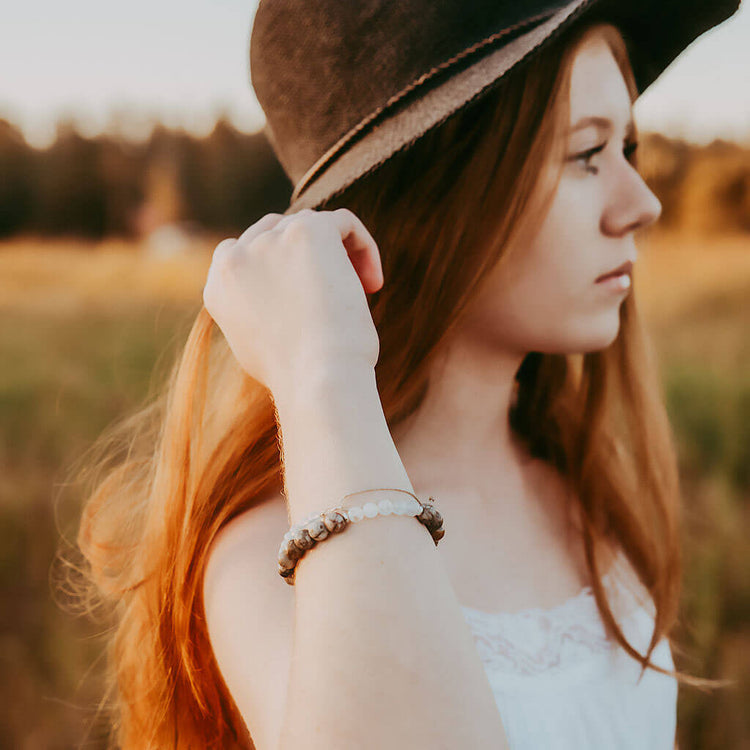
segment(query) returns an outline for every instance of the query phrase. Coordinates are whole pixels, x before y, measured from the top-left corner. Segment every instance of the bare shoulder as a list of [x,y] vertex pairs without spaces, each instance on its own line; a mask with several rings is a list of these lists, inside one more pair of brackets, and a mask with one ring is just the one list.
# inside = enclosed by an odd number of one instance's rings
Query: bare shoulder
[[203,593],[209,638],[219,667],[232,696],[244,719],[257,750],[268,750],[277,747],[283,719],[291,658],[294,624],[294,590],[277,573],[277,555],[279,544],[288,527],[285,499],[277,494],[235,518],[220,531],[210,550],[206,570]]

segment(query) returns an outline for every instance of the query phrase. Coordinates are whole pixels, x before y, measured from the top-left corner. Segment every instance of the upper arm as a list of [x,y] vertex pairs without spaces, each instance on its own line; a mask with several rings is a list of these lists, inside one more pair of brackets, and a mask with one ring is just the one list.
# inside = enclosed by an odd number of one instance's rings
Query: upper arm
[[203,595],[209,638],[219,669],[246,724],[257,750],[277,750],[283,721],[290,668],[294,622],[294,591],[277,573],[277,552],[282,537],[288,527],[285,500],[280,494],[232,520],[220,533],[211,548],[205,574]]

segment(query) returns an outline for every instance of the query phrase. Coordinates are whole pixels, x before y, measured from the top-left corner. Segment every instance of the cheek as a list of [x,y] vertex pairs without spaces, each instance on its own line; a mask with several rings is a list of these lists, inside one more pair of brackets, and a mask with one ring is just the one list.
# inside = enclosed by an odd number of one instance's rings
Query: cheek
[[533,241],[517,252],[504,267],[496,269],[474,307],[470,327],[479,338],[492,341],[497,345],[522,351],[571,352],[591,351],[607,346],[616,334],[619,327],[618,305],[603,296],[592,284],[596,271],[586,261],[584,250],[592,244],[568,231],[554,232],[550,223],[540,229]]
[[473,335],[496,344],[524,351],[573,352],[594,350],[608,345],[619,329],[619,305],[594,286],[594,279],[601,269],[596,254],[600,245],[598,203],[587,181],[563,177],[547,214],[532,236],[526,236],[492,273],[467,322]]
[[577,252],[579,258],[585,259],[587,247],[592,247],[599,239],[603,209],[603,184],[601,178],[594,175],[571,175],[564,171],[549,210],[541,224],[535,241],[545,246],[557,246],[564,255],[575,257]]
[[602,244],[599,227],[601,215],[597,197],[591,189],[593,182],[563,176],[545,218],[517,254],[516,281],[529,294],[536,294],[544,306],[552,306],[556,315],[566,311],[593,312],[592,303],[596,308],[598,295],[592,295],[594,278],[601,272],[602,261],[597,256]]
[[497,346],[523,352],[536,351],[551,353],[577,353],[602,349],[613,341],[619,330],[619,306],[615,304],[604,305],[581,293],[574,293],[553,279],[546,277],[527,284],[525,280],[512,288],[498,291],[497,296],[479,311],[475,322],[479,324],[476,329],[482,338],[487,337]]
[[528,349],[540,349],[565,336],[565,332],[570,330],[578,317],[576,297],[559,273],[551,273],[552,268],[544,272],[523,276],[515,286],[506,290],[504,295],[498,299],[497,319],[516,330]]
[[563,275],[563,270],[550,265],[539,266],[523,262],[511,268],[503,269],[505,273],[486,287],[484,293],[477,301],[472,318],[472,324],[475,330],[489,336],[497,342],[523,350],[530,350],[543,348],[558,339],[580,319],[576,292]]
[[516,307],[527,307],[531,311],[556,315],[580,304],[583,290],[583,280],[589,273],[585,259],[585,249],[590,244],[567,224],[554,221],[554,217],[548,216],[533,239],[516,256],[514,265],[502,280],[503,290]]

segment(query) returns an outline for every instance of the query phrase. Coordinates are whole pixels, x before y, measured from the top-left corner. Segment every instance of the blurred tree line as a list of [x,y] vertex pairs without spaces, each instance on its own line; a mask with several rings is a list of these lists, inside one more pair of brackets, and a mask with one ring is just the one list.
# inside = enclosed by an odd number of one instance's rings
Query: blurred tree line
[[46,149],[31,148],[20,131],[7,121],[0,120],[0,238],[26,233],[47,236],[69,235],[96,239],[111,235],[138,236],[152,224],[182,221],[222,233],[238,233],[267,212],[285,210],[292,188],[263,133],[243,134],[222,118],[207,137],[199,138],[182,131],[156,126],[147,140],[139,143],[108,135],[85,138],[70,124],[59,125],[55,142]]
[[[158,125],[144,142],[133,142],[108,134],[86,139],[70,124],[60,124],[55,142],[46,149],[33,149],[16,127],[0,119],[0,238],[22,233],[49,236],[69,235],[96,238],[113,235],[137,237],[162,224],[186,222],[207,231],[236,235],[265,213],[285,210],[292,188],[262,132],[250,134],[239,132],[227,119],[220,119],[209,136],[199,137]],[[661,226],[665,229],[683,229],[695,233],[750,231],[750,148],[719,140],[702,147],[653,133],[641,135],[639,150],[640,170],[663,204]]]

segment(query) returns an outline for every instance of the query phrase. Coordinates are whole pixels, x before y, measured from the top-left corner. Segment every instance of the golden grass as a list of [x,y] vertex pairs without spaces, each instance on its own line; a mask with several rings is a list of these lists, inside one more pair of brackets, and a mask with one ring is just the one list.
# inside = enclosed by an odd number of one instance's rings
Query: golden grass
[[81,241],[25,239],[0,244],[0,309],[30,312],[71,312],[81,310],[124,307],[141,303],[199,303],[215,242],[206,240],[195,240],[182,255],[170,257],[159,257],[149,253],[145,245],[133,242],[110,240],[99,243],[86,243]]
[[[190,321],[188,307],[199,304],[214,241],[199,240],[184,257],[156,258],[142,244],[122,242],[90,243],[25,239],[0,245],[0,313],[5,313],[0,335],[0,391],[0,434],[5,452],[0,484],[0,509],[4,514],[3,555],[14,584],[0,592],[0,608],[10,612],[8,636],[14,656],[1,690],[0,721],[12,747],[104,747],[104,743],[81,737],[81,714],[100,697],[98,642],[93,640],[94,625],[73,622],[50,600],[48,576],[60,529],[72,538],[80,488],[66,485],[68,469],[111,421],[134,411],[150,388],[156,361],[169,365]],[[741,615],[747,595],[747,548],[742,531],[748,518],[746,481],[729,472],[745,466],[748,353],[748,315],[736,304],[750,298],[750,237],[696,238],[654,235],[642,238],[634,282],[643,314],[660,324],[659,351],[664,353],[674,424],[691,471],[685,475],[686,522],[691,530],[685,598],[686,648],[692,659],[678,666],[703,677],[738,679],[741,689],[708,694],[680,691],[679,728],[680,748],[747,747],[748,639]],[[139,310],[135,308],[173,303],[183,309]],[[716,380],[709,371],[715,367],[727,376]],[[53,513],[52,497],[66,500]],[[743,488],[729,494],[730,481]],[[80,680],[90,667],[92,677]]]
[[[195,239],[182,255],[164,258],[151,255],[146,244],[114,240],[97,243],[69,240],[45,240],[28,238],[0,244],[0,309],[42,312],[71,311],[79,309],[122,307],[139,303],[199,304],[212,252],[219,239]],[[750,235],[701,238],[687,235],[654,233],[640,238],[634,281],[640,307],[647,319],[656,323],[667,323],[701,300],[724,292],[733,295],[750,286]]]
[[655,234],[642,238],[638,244],[639,256],[634,269],[634,284],[640,309],[649,321],[660,326],[673,322],[688,310],[704,301],[724,295],[735,297],[745,290],[750,298],[750,235],[732,235],[717,237],[702,237],[685,234]]

